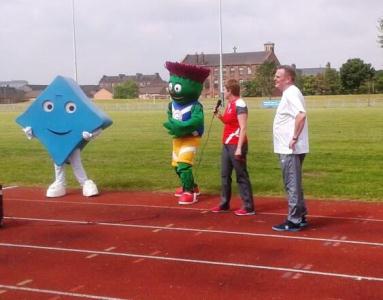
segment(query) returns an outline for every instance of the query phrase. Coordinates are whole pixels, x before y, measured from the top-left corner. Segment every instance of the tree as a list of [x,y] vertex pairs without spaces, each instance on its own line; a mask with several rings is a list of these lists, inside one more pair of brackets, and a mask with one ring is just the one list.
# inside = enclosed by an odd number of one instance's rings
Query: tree
[[251,80],[250,80],[243,82],[242,86],[243,90],[242,95],[245,97],[253,97],[261,95],[258,92],[257,84],[255,80],[255,79]]
[[382,18],[378,20],[378,30],[381,34],[382,35],[378,35],[378,42],[383,49],[383,18]]
[[137,98],[139,94],[139,90],[138,86],[136,82],[132,80],[128,80],[128,81],[122,83],[115,86],[113,96],[114,99],[132,99]]
[[383,70],[379,70],[381,71],[377,71],[374,78],[375,88],[375,92],[379,93],[383,93]]
[[313,75],[302,75],[300,78],[301,89],[303,94],[306,95],[315,95],[315,76]]
[[257,68],[255,80],[256,82],[256,86],[258,87],[258,91],[260,91],[262,96],[272,97],[271,96],[274,89],[274,75],[276,71],[277,67],[277,64],[273,61],[266,61]]
[[366,82],[371,81],[374,75],[375,71],[371,66],[371,64],[365,64],[362,59],[357,58],[352,59],[348,59],[347,62],[342,65],[340,69],[340,78],[342,87],[345,92],[352,93],[358,93],[361,85]]
[[329,61],[326,65],[326,68],[324,74],[324,85],[325,89],[324,94],[330,95],[334,95],[339,94],[341,87],[339,73],[334,69],[332,69],[330,64]]

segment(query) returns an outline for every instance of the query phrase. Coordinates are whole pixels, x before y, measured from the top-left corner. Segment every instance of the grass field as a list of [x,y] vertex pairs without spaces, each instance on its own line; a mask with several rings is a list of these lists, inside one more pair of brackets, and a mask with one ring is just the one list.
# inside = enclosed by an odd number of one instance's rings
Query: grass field
[[[306,196],[311,198],[383,200],[382,170],[383,154],[383,105],[359,105],[361,98],[334,96],[330,102],[328,98],[307,99],[310,137],[310,153],[304,163],[304,185]],[[115,123],[88,145],[82,153],[83,162],[90,178],[94,179],[102,190],[109,189],[171,191],[179,184],[174,171],[170,166],[171,148],[171,139],[161,125],[166,119],[166,100],[143,101],[131,101],[128,106],[124,101],[98,102],[108,113]],[[1,160],[0,183],[8,185],[39,186],[47,186],[53,180],[53,165],[46,151],[37,140],[28,141],[14,120],[25,107],[24,103],[15,111],[0,111],[0,146]],[[250,109],[249,122],[249,138],[250,142],[249,169],[255,195],[284,195],[278,161],[272,150],[272,124],[275,110],[259,109],[259,99],[248,99]],[[220,142],[222,125],[214,118],[208,142],[206,133],[203,140],[204,152],[197,159],[200,163],[196,176],[204,192],[219,193],[220,187]],[[205,130],[208,131],[212,117],[210,109],[213,105],[214,101],[207,101],[205,107]],[[380,103],[383,99],[382,95],[366,96],[364,102]],[[77,187],[69,167],[67,173],[70,186]],[[339,101],[337,105],[321,105],[313,105],[319,102],[332,103]],[[348,101],[355,104],[344,107],[343,101]]]

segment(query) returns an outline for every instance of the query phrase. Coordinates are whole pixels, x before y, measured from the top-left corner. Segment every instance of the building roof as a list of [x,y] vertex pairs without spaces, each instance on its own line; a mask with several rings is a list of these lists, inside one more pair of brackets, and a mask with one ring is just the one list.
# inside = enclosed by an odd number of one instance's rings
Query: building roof
[[150,86],[140,87],[139,90],[139,94],[141,95],[145,94],[150,95],[150,94],[154,95],[156,94],[161,95],[165,95],[168,93],[166,89],[167,85],[167,84],[165,85],[160,85]]
[[[240,52],[228,53],[223,53],[222,56],[223,65],[258,65],[263,63],[267,60],[272,58],[276,59],[274,52],[270,51],[260,51],[258,52],[246,52],[238,53]],[[181,63],[196,64],[208,66],[219,66],[219,54],[206,54],[200,53],[202,54],[193,54],[195,55],[187,54]]]
[[121,83],[130,80],[137,82],[138,84],[141,82],[161,82],[163,81],[158,72],[152,75],[145,75],[140,73],[136,73],[136,75],[130,75],[120,74],[117,76],[109,76],[105,75],[101,78],[100,83]]
[[296,69],[297,73],[298,73],[303,76],[315,76],[319,74],[324,74],[326,69],[327,68],[320,67],[318,68],[302,68]]

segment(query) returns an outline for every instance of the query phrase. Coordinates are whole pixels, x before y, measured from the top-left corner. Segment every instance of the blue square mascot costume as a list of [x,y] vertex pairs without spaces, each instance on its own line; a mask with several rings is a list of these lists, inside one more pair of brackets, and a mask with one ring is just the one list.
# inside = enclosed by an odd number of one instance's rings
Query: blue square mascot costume
[[173,62],[166,62],[165,67],[170,71],[170,76],[168,89],[172,100],[169,104],[168,109],[168,121],[163,124],[173,138],[173,146],[172,165],[180,179],[181,183],[181,187],[176,190],[175,196],[179,197],[178,203],[182,205],[191,204],[195,203],[199,194],[199,189],[193,178],[192,167],[193,163],[204,129],[204,121],[203,106],[198,100],[201,94],[204,82],[209,75],[210,71],[209,69],[198,66]]
[[69,163],[72,167],[75,177],[82,187],[83,195],[87,197],[94,196],[99,193],[96,184],[88,178],[81,162],[80,152],[88,142],[100,134],[102,130],[111,125],[112,121],[90,101],[74,80],[61,76],[57,76],[54,80],[40,95],[23,114],[21,114],[15,121],[22,127],[28,139],[35,137],[44,145],[54,162],[55,176],[55,180],[49,187],[46,193],[46,197],[60,197],[66,195],[65,163]]

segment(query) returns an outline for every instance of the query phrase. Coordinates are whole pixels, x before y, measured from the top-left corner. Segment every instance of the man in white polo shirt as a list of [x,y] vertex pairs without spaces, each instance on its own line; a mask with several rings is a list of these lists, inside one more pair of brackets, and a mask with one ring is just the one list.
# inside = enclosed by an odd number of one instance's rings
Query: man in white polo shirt
[[279,66],[274,76],[275,87],[283,92],[282,97],[275,116],[273,126],[274,152],[278,154],[282,172],[283,180],[288,199],[288,214],[287,219],[284,223],[273,226],[272,229],[278,231],[298,231],[303,227],[307,226],[306,214],[307,213],[302,186],[302,166],[305,156],[309,151],[308,129],[304,97],[301,92],[295,85],[295,70],[289,66]]

